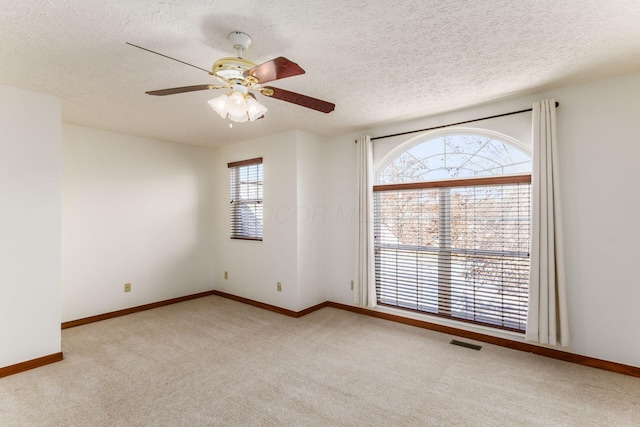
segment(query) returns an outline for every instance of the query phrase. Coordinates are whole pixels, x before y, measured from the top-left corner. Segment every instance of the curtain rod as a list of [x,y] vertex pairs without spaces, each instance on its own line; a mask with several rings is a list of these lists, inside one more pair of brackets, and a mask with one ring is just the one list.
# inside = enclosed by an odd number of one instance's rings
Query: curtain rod
[[[496,115],[480,118],[464,121],[450,124],[437,126],[428,128],[387,135],[374,137],[371,138],[372,142],[374,140],[387,138],[409,134],[413,133],[422,132],[443,128],[453,126],[475,122],[490,119],[496,118],[528,112],[532,111],[534,109],[532,108],[522,110],[506,113]],[[559,102],[555,102],[555,108],[559,107]]]

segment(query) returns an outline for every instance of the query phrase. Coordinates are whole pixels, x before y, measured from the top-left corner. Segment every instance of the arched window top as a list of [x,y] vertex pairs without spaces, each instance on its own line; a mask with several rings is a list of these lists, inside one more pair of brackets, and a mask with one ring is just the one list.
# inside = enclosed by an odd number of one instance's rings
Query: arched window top
[[391,159],[377,173],[377,183],[382,184],[427,181],[435,181],[464,178],[495,176],[531,173],[531,151],[518,141],[505,135],[490,131],[468,128],[460,128],[430,133],[409,141],[399,147],[390,154]]

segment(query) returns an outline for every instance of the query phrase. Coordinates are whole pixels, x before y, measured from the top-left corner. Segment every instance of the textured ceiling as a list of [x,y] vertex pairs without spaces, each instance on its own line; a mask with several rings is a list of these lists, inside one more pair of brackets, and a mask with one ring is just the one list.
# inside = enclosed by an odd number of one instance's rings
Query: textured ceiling
[[[2,0],[0,7],[0,83],[62,97],[64,122],[172,141],[214,146],[298,128],[321,135],[333,135],[406,119],[435,114],[498,99],[640,70],[640,0],[475,0],[408,1],[376,0],[265,0],[261,1],[227,0],[128,0],[103,2],[82,0]],[[220,57],[233,55],[225,35],[234,30],[248,32],[254,40],[245,57],[258,64],[282,55],[300,64],[307,73],[272,83],[276,86],[336,103],[336,110],[328,115],[273,99],[259,97],[269,110],[262,121],[234,125],[233,130],[205,102],[223,92],[195,92],[162,97],[148,96],[144,91],[214,82],[212,77],[204,72],[126,45],[134,43],[207,69]]]

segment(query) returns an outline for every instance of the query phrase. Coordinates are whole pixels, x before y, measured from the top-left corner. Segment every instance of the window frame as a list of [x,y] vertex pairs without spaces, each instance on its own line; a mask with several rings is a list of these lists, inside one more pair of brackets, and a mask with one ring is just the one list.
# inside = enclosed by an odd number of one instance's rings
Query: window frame
[[[484,175],[476,177],[467,177],[435,180],[409,181],[393,183],[381,183],[381,177],[387,167],[397,158],[420,144],[429,142],[450,135],[474,135],[488,137],[507,144],[531,157],[531,149],[521,142],[502,134],[488,130],[467,128],[453,128],[424,134],[400,144],[391,150],[380,160],[376,169],[375,177],[377,184],[373,185],[374,199],[377,192],[393,192],[406,190],[437,189],[444,191],[449,191],[458,187],[492,186],[511,185],[528,185],[530,195],[531,172],[500,175]],[[376,298],[379,305],[441,317],[453,320],[501,330],[507,330],[523,334],[526,327],[526,316],[523,324],[519,319],[515,327],[507,326],[503,320],[501,324],[489,323],[477,319],[483,317],[472,311],[465,313],[465,317],[473,317],[470,319],[451,315],[453,301],[448,308],[441,310],[439,299],[436,312],[418,308],[403,307],[399,299],[396,304],[387,304],[381,296],[379,290],[379,283],[384,281],[376,276]],[[381,215],[374,203],[374,257],[373,261],[377,274],[380,268],[384,268],[384,256],[378,253],[378,249],[384,246],[379,243],[385,238],[378,227],[381,220]],[[441,266],[436,265],[439,274],[437,284],[429,283],[424,285],[431,289],[435,288],[437,292],[446,292],[446,283],[441,283]],[[528,278],[526,288],[521,292],[527,299],[524,309],[526,313],[528,303]],[[527,255],[526,259],[530,262],[530,239],[529,246],[526,251]],[[531,212],[529,212],[527,227],[531,228]],[[436,253],[439,254],[444,248],[440,245]],[[420,297],[416,296],[417,307],[421,305],[419,301]],[[441,210],[445,201],[438,201]],[[398,292],[401,292],[402,283],[398,283]],[[420,280],[417,275],[415,279],[419,286]],[[507,312],[501,311],[502,316]],[[451,251],[449,251],[450,259],[451,263]],[[503,253],[501,257],[508,257]],[[387,273],[393,275],[389,269]],[[502,286],[506,284],[501,280]],[[448,232],[451,232],[450,226]]]
[[[263,192],[262,188],[264,184],[263,169],[262,165],[263,161],[262,157],[227,163],[230,172],[229,179],[229,188],[230,210],[229,225],[230,239],[235,240],[263,241]],[[256,185],[253,198],[243,197],[241,186],[240,176],[244,169],[256,166],[256,171],[247,170],[247,173],[256,181],[247,185]],[[244,207],[249,207],[255,218],[254,223],[248,223],[243,220],[243,216],[240,210]],[[252,233],[246,230],[252,230]]]
[[[374,210],[376,218],[374,222],[374,260],[376,272],[376,300],[379,305],[401,309],[499,329],[522,333],[526,324],[526,318],[520,322],[512,321],[511,316],[506,316],[502,312],[502,323],[478,320],[482,316],[475,310],[464,313],[471,319],[452,314],[453,307],[451,295],[454,288],[459,291],[471,289],[468,283],[452,285],[451,276],[452,265],[459,266],[454,258],[461,254],[466,253],[476,256],[482,253],[493,252],[492,257],[497,255],[502,259],[514,258],[508,251],[498,251],[487,249],[471,249],[453,246],[451,239],[452,232],[451,217],[442,225],[442,212],[451,212],[451,191],[460,188],[469,189],[473,188],[528,185],[529,198],[530,194],[531,174],[518,175],[426,182],[417,182],[401,184],[374,185]],[[438,225],[440,244],[429,249],[415,247],[413,251],[408,244],[398,244],[396,249],[390,248],[381,236],[380,223],[383,219],[379,211],[378,199],[375,193],[398,193],[408,190],[423,190],[438,189],[441,195],[446,192],[447,197],[438,199],[438,207],[440,220]],[[383,301],[383,297],[379,292],[382,280],[379,273],[384,263],[381,252],[390,251],[412,252],[435,255],[438,260],[435,266],[438,275],[437,284],[427,283],[416,296],[422,292],[438,291],[437,311],[406,307],[400,304],[393,304]],[[405,275],[408,263],[401,261],[394,271],[387,270],[385,275],[403,272]],[[527,247],[527,255],[523,259],[530,260],[530,252]],[[399,285],[398,295],[401,295],[404,285]],[[480,292],[480,301],[488,295]],[[526,315],[526,305],[519,312]],[[515,325],[517,322],[521,327],[505,326],[508,324]],[[522,293],[528,294],[528,285]],[[417,272],[415,282],[419,282]],[[489,300],[495,303],[498,299]],[[514,272],[509,267],[508,272]],[[475,306],[476,301],[474,296],[473,301]],[[421,305],[416,298],[416,304]],[[529,214],[529,228],[531,223]]]

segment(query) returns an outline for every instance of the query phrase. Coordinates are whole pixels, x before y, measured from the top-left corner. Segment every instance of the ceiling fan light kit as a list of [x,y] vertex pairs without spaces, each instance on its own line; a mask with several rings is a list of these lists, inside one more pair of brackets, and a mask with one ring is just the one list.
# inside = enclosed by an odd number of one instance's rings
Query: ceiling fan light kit
[[[270,97],[302,106],[322,112],[328,113],[334,110],[334,104],[304,95],[272,87],[264,87],[264,83],[306,73],[299,65],[283,57],[279,57],[259,65],[253,63],[243,58],[244,51],[248,49],[253,39],[247,34],[242,32],[232,32],[227,36],[236,52],[237,57],[227,57],[217,60],[208,74],[220,81],[220,85],[207,84],[158,90],[145,92],[150,95],[162,96],[201,90],[210,90],[228,88],[230,92],[209,100],[208,103],[214,111],[224,118],[228,117],[231,121],[239,122],[254,121],[262,117],[267,112],[267,108],[260,103],[250,91],[258,92],[264,96]],[[201,68],[133,44],[127,43],[132,46],[197,68]]]
[[261,104],[250,94],[248,94],[246,86],[234,85],[231,92],[226,94],[221,95],[208,101],[211,108],[223,118],[228,117],[231,121],[240,122],[253,121],[262,117],[266,113],[267,108]]

